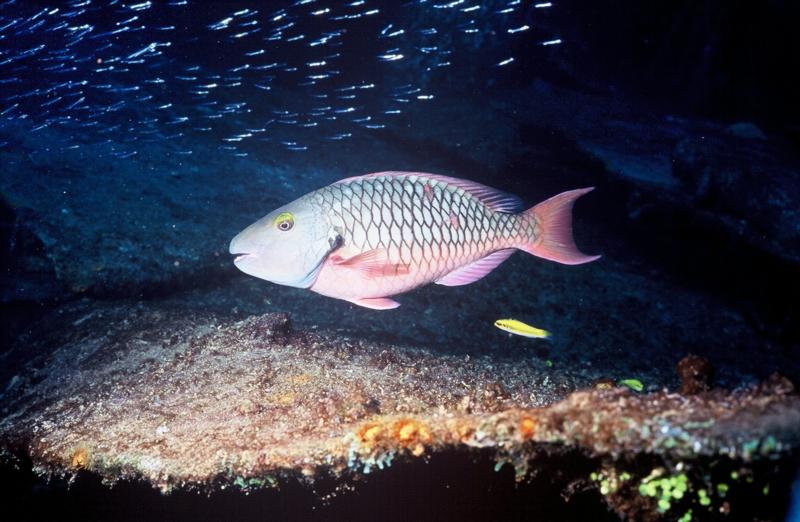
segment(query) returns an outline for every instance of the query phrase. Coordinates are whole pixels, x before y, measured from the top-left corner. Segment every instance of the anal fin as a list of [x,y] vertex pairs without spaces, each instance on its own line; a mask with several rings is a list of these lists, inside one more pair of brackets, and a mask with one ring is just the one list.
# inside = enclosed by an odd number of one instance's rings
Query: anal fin
[[482,278],[488,274],[508,258],[517,249],[509,248],[494,252],[482,258],[457,269],[449,273],[440,279],[435,283],[446,286],[458,286],[470,284]]
[[349,300],[354,304],[367,308],[377,310],[384,310],[393,309],[399,307],[401,304],[387,297],[380,297],[378,298],[364,298]]

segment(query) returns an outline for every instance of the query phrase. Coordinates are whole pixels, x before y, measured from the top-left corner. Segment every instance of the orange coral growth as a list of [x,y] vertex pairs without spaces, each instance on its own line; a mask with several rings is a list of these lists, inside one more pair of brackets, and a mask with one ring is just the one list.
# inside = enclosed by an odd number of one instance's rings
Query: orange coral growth
[[456,432],[458,436],[458,440],[464,442],[471,438],[474,434],[475,430],[473,426],[469,424],[461,424],[456,427]]
[[429,442],[431,439],[431,435],[428,427],[421,423],[412,419],[403,419],[405,420],[398,421],[395,426],[395,435],[398,440],[403,443],[424,442]]
[[373,423],[366,424],[356,432],[365,450],[371,450],[382,442],[391,446],[398,444],[409,449],[412,455],[421,456],[425,451],[425,444],[430,443],[433,437],[428,426],[414,419],[402,419],[394,422],[390,428],[387,424]]
[[533,418],[529,417],[524,417],[520,422],[520,433],[524,439],[528,439],[532,437],[535,433],[537,424]]
[[84,469],[88,467],[90,458],[89,451],[85,448],[82,447],[75,450],[72,456],[71,464],[73,468],[80,469]]
[[359,435],[362,442],[368,444],[374,444],[375,442],[382,433],[384,428],[378,424],[369,424],[360,430]]

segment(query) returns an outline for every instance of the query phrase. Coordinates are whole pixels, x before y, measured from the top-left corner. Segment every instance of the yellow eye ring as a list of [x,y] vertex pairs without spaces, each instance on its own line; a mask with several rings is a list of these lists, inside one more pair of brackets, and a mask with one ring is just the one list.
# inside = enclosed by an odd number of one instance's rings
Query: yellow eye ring
[[293,227],[294,223],[294,217],[292,213],[288,212],[283,212],[276,217],[275,222],[277,228],[282,231],[288,231]]

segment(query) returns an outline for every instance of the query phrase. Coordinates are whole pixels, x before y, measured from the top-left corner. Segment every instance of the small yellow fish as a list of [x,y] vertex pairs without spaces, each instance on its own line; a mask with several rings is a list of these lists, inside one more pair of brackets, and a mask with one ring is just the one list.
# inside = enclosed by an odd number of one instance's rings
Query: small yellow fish
[[498,328],[509,332],[518,335],[531,338],[547,339],[551,336],[550,332],[546,330],[534,327],[515,319],[500,319],[495,321],[494,325]]

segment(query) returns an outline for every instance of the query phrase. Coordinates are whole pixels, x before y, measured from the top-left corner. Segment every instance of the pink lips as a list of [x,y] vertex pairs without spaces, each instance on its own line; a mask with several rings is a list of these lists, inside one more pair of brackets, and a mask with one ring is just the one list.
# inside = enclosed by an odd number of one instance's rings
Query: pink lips
[[234,260],[234,264],[235,264],[243,260],[244,259],[252,256],[252,254],[241,254],[243,255],[238,255]]

